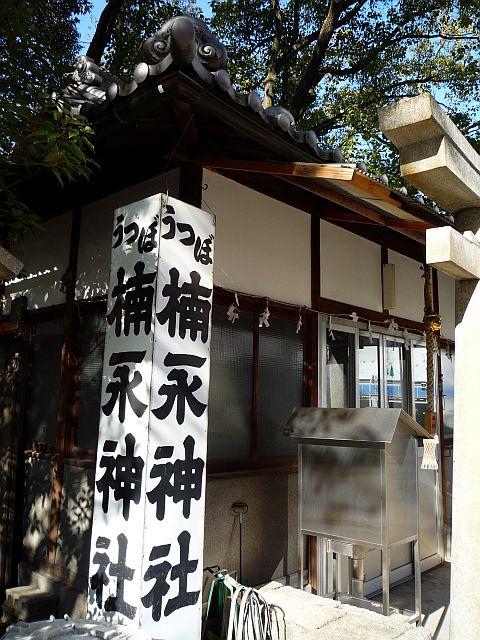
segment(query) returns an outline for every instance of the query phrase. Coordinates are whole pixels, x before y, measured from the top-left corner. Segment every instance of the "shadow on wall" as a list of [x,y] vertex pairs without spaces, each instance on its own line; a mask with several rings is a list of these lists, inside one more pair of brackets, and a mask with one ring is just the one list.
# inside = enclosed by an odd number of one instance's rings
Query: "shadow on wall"
[[[52,582],[51,587],[58,597],[58,615],[68,614],[77,617],[86,616],[86,595],[87,589],[92,515],[93,511],[93,490],[94,470],[76,467],[64,466],[62,498],[55,558],[55,565],[61,567],[65,572],[61,582]],[[49,536],[51,497],[51,473],[52,469],[50,461],[31,458],[27,461],[26,469],[23,548],[34,564],[36,559],[46,559],[51,548]],[[19,578],[20,584],[28,584],[34,566],[24,562],[21,568]]]
[[[239,520],[231,513],[231,504],[236,501],[244,501],[249,505],[248,513],[244,516],[242,562],[243,577],[253,586],[293,573],[297,570],[297,544],[296,521],[297,514],[296,491],[296,475],[264,475],[225,479],[211,479],[207,480],[206,498],[204,557],[204,566],[218,565],[231,571],[239,570]],[[205,587],[208,577],[204,576],[204,598],[209,594]]]
[[64,303],[65,295],[61,290],[60,281],[67,267],[70,242],[70,234],[72,215],[68,213],[44,222],[44,228],[28,234],[22,242],[12,247],[12,253],[24,262],[24,275],[6,282],[5,292],[7,299],[7,313],[10,300],[21,295],[27,295],[29,309],[39,308]]

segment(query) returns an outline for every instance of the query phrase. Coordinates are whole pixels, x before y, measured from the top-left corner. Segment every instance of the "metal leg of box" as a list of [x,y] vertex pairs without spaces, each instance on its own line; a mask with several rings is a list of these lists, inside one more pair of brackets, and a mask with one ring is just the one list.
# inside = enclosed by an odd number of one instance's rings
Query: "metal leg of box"
[[418,537],[413,543],[414,568],[415,582],[415,612],[418,617],[417,624],[421,622],[422,609],[421,602],[421,572],[420,549],[419,550],[420,543]]
[[390,605],[389,601],[390,581],[390,549],[386,544],[382,549],[382,592],[383,614],[388,617]]
[[317,535],[317,595],[324,597],[327,595],[328,573],[327,540],[323,537]]
[[300,566],[299,583],[299,588],[304,591],[304,575],[305,565],[304,554],[305,556],[304,549],[304,536],[302,532],[300,532],[299,537],[299,562]]

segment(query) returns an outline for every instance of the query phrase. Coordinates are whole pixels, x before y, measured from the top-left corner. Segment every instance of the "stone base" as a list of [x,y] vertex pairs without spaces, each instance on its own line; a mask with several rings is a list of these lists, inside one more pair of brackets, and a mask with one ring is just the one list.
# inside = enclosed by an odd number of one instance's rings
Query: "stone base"
[[51,620],[28,623],[18,623],[8,628],[3,638],[7,640],[62,640],[74,637],[92,640],[92,637],[107,640],[148,640],[146,636],[139,630],[130,629],[122,625],[79,619],[69,619],[67,615],[64,619],[56,619],[52,616]]
[[335,600],[321,597],[273,582],[261,588],[260,592],[269,603],[277,607],[279,630],[278,632],[274,623],[274,640],[308,640],[431,640],[430,632],[421,627],[417,627],[406,621],[404,616],[397,614],[386,617],[377,613],[341,603]]

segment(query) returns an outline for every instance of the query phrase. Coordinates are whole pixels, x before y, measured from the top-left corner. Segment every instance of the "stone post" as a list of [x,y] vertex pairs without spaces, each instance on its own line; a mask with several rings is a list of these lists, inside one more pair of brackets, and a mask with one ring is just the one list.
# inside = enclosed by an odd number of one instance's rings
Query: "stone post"
[[[465,640],[477,638],[480,632],[480,591],[477,587],[480,569],[480,356],[480,282],[476,279],[456,281],[455,312],[456,319],[455,342],[455,382],[453,469],[451,574],[450,633],[451,640]],[[480,208],[470,208],[457,213],[455,217],[455,225],[459,231],[472,231],[476,233],[480,228]]]
[[426,243],[426,262],[456,279],[455,382],[452,517],[452,564],[450,618],[450,640],[474,640],[480,636],[480,590],[478,586],[480,571],[480,277],[480,233],[475,237],[480,228],[480,157],[441,108],[428,93],[409,100],[404,100],[379,111],[380,128],[400,150],[400,160],[402,175],[450,213],[454,213],[456,231],[447,227],[427,230]]

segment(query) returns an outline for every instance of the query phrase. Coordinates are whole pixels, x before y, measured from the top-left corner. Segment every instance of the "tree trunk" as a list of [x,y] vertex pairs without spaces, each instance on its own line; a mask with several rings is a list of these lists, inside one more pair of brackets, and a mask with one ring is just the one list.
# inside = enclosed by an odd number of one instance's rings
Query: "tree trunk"
[[328,46],[337,26],[342,7],[340,0],[330,0],[327,14],[320,30],[318,38],[308,64],[298,83],[297,87],[290,103],[290,110],[296,120],[298,119],[310,104],[314,102],[315,98],[315,89],[321,78],[321,65],[324,59]]
[[114,28],[124,1],[125,0],[108,0],[108,1],[99,18],[95,32],[87,51],[86,56],[92,59],[96,64],[100,64],[103,55]]
[[268,69],[267,74],[264,81],[264,89],[263,108],[265,109],[273,105],[273,100],[275,84],[277,79],[277,75],[274,63],[272,63],[268,65]]
[[273,105],[274,92],[277,79],[277,70],[278,58],[281,44],[282,26],[282,18],[279,0],[272,0],[271,2],[274,19],[275,30],[271,48],[267,70],[267,74],[264,81],[264,92],[263,107],[266,108]]

